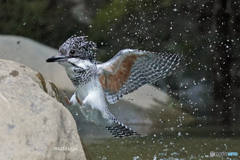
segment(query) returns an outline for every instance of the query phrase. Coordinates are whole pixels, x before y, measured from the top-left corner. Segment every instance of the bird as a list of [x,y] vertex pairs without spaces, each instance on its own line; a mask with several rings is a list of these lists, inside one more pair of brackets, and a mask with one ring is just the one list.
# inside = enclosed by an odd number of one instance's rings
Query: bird
[[86,119],[90,122],[94,123],[98,126],[106,127],[114,137],[121,138],[129,136],[140,135],[140,134],[122,123],[112,114],[108,108],[107,101],[111,104],[116,103],[123,96],[136,90],[140,87],[148,83],[153,83],[160,79],[170,75],[174,72],[179,65],[182,56],[178,54],[159,53],[135,49],[124,49],[120,51],[110,60],[104,63],[98,64],[96,60],[96,53],[97,47],[95,42],[87,40],[87,36],[72,36],[64,42],[59,48],[59,54],[47,59],[46,62],[57,62],[61,65],[64,66],[67,74],[74,86],[75,91],[70,99],[69,104],[73,107],[78,107]]

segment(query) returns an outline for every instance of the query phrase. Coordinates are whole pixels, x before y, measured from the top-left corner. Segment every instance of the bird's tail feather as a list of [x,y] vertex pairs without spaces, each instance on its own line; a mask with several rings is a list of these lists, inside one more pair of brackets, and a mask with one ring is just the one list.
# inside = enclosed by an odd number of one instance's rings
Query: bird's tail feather
[[140,135],[140,134],[134,131],[133,130],[122,123],[121,124],[119,121],[114,123],[117,123],[117,125],[109,127],[106,127],[114,137],[118,138],[122,138],[128,136],[136,135]]

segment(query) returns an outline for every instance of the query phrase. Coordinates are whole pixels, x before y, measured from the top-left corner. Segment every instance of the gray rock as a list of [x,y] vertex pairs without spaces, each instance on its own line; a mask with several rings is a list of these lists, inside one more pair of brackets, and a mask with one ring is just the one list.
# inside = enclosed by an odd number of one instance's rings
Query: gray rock
[[59,160],[64,159],[77,159],[82,160],[86,159],[78,133],[74,119],[68,110],[54,98],[58,97],[57,89],[51,82],[47,80],[39,73],[21,64],[15,62],[4,60],[0,60],[0,68],[1,72],[0,77],[0,142],[0,158],[5,160],[12,159],[37,160],[48,159],[50,160],[55,159]]
[[27,38],[22,37],[18,36],[13,36],[1,35],[0,38],[0,49],[1,47],[0,55],[0,59],[3,59],[15,61],[23,64],[41,73],[47,78],[54,82],[58,88],[58,89],[67,90],[74,90],[74,88],[66,73],[64,68],[60,65],[56,63],[46,63],[45,60],[50,57],[54,55],[58,54],[58,50],[47,46]]

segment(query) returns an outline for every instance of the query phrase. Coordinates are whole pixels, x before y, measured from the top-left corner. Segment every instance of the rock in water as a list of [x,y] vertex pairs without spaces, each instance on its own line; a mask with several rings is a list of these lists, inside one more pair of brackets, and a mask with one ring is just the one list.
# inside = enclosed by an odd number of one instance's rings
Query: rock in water
[[14,62],[0,59],[0,127],[0,157],[5,160],[12,159],[16,160],[20,159],[29,160],[55,159],[59,160],[64,159],[77,159],[82,160],[86,159],[78,133],[76,123],[68,110],[60,103],[52,97],[58,98],[58,93],[57,89],[53,83],[47,80],[39,73],[21,64]]

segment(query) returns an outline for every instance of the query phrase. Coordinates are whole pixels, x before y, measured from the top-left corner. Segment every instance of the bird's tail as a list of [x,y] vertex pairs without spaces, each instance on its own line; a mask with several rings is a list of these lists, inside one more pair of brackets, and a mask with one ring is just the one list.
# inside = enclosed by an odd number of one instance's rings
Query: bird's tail
[[118,125],[108,127],[108,126],[106,127],[114,137],[118,138],[122,138],[128,136],[136,135],[140,135],[140,134],[134,131],[130,128],[125,125],[116,119],[114,119],[114,122]]

